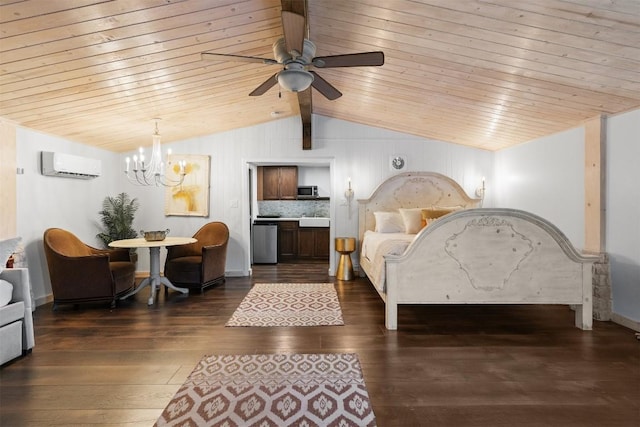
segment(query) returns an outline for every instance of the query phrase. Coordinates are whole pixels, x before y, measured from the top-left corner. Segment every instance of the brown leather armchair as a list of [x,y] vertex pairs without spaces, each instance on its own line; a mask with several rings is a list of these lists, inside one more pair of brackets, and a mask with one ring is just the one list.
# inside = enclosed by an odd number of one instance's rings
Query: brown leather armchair
[[227,248],[229,237],[228,227],[223,222],[209,222],[202,227],[192,236],[198,241],[191,244],[167,247],[167,253],[164,270],[164,276],[177,286],[200,289],[201,294],[207,286],[225,282],[225,271]]
[[69,231],[57,228],[50,228],[45,231],[43,240],[54,299],[54,309],[60,304],[110,300],[112,309],[116,306],[116,299],[132,289],[135,281],[135,263],[131,262],[129,249],[97,249],[85,244]]

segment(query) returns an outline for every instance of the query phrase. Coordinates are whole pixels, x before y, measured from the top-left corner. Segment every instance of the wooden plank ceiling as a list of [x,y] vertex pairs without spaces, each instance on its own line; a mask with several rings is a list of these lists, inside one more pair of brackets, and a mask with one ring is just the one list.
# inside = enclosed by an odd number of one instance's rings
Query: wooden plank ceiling
[[[325,116],[489,150],[495,150],[571,128],[600,114],[614,114],[640,107],[640,0],[544,0],[526,1],[498,0],[309,0],[308,19],[310,38],[317,46],[316,56],[380,50],[386,54],[384,67],[314,69],[344,94],[335,101],[329,101],[313,90],[313,113]],[[0,0],[0,116],[23,126],[117,152],[150,144],[154,118],[161,117],[160,130],[165,142],[206,135],[300,114],[296,95],[274,87],[258,98],[248,94],[278,69],[278,65],[202,61],[201,51],[273,58],[272,43],[282,36],[281,0],[31,0]]]

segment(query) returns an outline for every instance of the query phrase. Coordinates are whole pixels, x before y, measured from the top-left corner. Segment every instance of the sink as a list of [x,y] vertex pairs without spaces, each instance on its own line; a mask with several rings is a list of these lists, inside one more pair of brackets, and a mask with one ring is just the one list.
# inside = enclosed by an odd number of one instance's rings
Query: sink
[[330,227],[330,218],[326,217],[303,217],[299,219],[299,227]]

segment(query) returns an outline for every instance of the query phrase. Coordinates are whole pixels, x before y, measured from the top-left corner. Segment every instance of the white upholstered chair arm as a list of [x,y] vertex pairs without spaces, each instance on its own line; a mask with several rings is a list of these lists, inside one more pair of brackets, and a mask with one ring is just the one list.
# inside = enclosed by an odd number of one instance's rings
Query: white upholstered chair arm
[[12,302],[23,301],[25,310],[24,317],[23,340],[23,349],[28,350],[34,347],[35,343],[33,321],[32,311],[33,305],[28,270],[27,268],[13,268],[9,269],[4,269],[0,274],[0,279],[6,280],[13,285]]

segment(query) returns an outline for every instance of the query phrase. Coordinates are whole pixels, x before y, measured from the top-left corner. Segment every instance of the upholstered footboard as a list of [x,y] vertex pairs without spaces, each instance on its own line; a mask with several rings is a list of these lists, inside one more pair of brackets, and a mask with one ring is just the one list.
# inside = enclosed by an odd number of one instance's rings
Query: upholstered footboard
[[592,329],[592,264],[598,258],[581,255],[555,226],[541,217],[524,211],[509,209],[468,209],[447,215],[421,231],[403,255],[386,257],[386,329],[397,329],[397,305],[402,304],[565,304],[575,306],[575,325],[582,329]]

